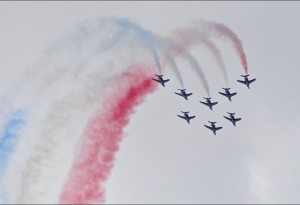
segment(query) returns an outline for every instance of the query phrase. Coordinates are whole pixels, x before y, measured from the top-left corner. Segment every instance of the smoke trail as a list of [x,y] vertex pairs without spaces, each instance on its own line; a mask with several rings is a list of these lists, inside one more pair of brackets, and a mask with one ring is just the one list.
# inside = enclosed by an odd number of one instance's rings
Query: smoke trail
[[[140,51],[151,52],[155,64],[161,74],[161,67],[157,49],[160,42],[152,33],[129,21],[121,18],[102,18],[98,20],[85,22],[59,41],[45,53],[41,60],[28,70],[19,83],[19,89],[13,92],[14,96],[23,107],[33,107],[39,123],[34,123],[26,127],[32,127],[28,133],[29,141],[33,143],[32,151],[28,154],[19,148],[24,141],[17,142],[20,137],[20,129],[16,132],[11,132],[11,138],[2,144],[14,149],[5,149],[11,155],[18,144],[18,157],[8,164],[27,164],[18,170],[6,170],[10,177],[5,176],[7,185],[13,184],[11,189],[0,190],[0,197],[5,201],[23,203],[55,203],[64,179],[67,175],[68,168],[72,167],[69,178],[61,195],[61,201],[70,201],[74,200],[83,201],[104,201],[104,192],[103,183],[107,178],[113,165],[114,155],[123,131],[123,127],[127,124],[135,106],[142,102],[146,94],[155,90],[152,81],[147,79],[149,70],[141,66],[123,74],[117,79],[118,87],[103,104],[104,106],[90,122],[86,127],[86,131],[82,137],[83,141],[78,161],[74,160],[73,167],[69,159],[73,159],[73,149],[82,130],[85,122],[101,101],[103,88],[113,89],[115,85],[109,84],[110,78],[124,71],[125,65],[149,60]],[[178,45],[170,54],[170,63],[179,81],[183,85],[181,74],[173,58],[177,52],[187,59],[200,78],[205,89],[209,96],[209,87],[201,68],[196,60],[187,50],[186,46]],[[25,123],[25,113],[24,117],[17,118],[20,126]],[[5,190],[16,192],[13,197]],[[6,122],[4,129],[10,130]],[[110,125],[105,119],[111,119]],[[76,169],[78,167],[82,168],[82,172]],[[24,153],[31,157],[23,157]],[[3,167],[9,165],[3,162]],[[135,57],[129,60],[130,55]],[[20,193],[15,191],[20,189]]]
[[[173,57],[171,56],[174,55],[171,51],[170,45],[164,44],[163,45],[167,48],[162,49],[165,51],[161,52],[164,54],[162,59],[162,63],[161,65],[162,69],[165,69],[168,63],[170,63],[171,69],[172,70],[175,77],[178,81],[182,89],[184,89],[184,83],[181,72],[176,63]],[[175,44],[174,42],[173,44]]]
[[[170,61],[171,56],[178,56],[179,54],[186,59],[191,66],[191,67],[195,72],[200,79],[203,87],[207,95],[210,96],[209,85],[205,75],[201,67],[195,58],[190,54],[185,46],[180,43],[174,41],[170,39],[165,39],[164,41],[168,48],[168,49],[165,55],[165,58],[164,62],[166,62]],[[177,76],[179,80],[181,77],[181,75],[179,71],[179,76]]]
[[8,195],[6,190],[4,186],[2,184],[0,187],[0,197],[1,195],[0,202],[2,204],[8,204],[8,200],[7,195]]
[[172,70],[173,68],[174,73],[180,84],[182,89],[184,88],[184,84],[182,76],[180,71],[176,63],[172,57],[169,58],[169,62],[171,65]]
[[[182,89],[184,88],[184,83],[181,72],[172,56],[171,52],[169,47],[166,47],[168,48],[164,48],[168,50],[163,52],[164,54],[162,61],[162,68],[165,68],[168,63],[170,63],[171,67],[172,70]],[[165,44],[164,46],[166,46]]]
[[19,109],[21,110],[17,110],[12,113],[4,124],[0,135],[0,189],[0,193],[1,197],[0,199],[0,203],[7,203],[8,196],[7,189],[3,182],[3,177],[5,177],[7,170],[8,164],[12,154],[14,153],[19,139],[21,136],[21,130],[25,123],[24,119],[27,112],[24,110]]
[[24,110],[15,110],[4,125],[2,129],[3,129],[1,134],[0,135],[0,178],[1,178],[5,175],[9,159],[11,155],[15,150],[18,140],[20,137],[21,128],[24,126],[25,122],[24,118],[25,118],[26,111]]
[[[56,197],[59,191],[60,183],[56,183],[60,180],[63,184],[65,170],[68,166],[70,162],[63,159],[69,159],[72,152],[69,152],[77,140],[77,136],[82,128],[82,125],[87,118],[86,116],[89,112],[87,110],[94,106],[88,102],[88,99],[84,99],[67,96],[75,102],[72,102],[68,99],[57,103],[52,107],[50,107],[49,113],[45,119],[38,126],[33,134],[41,135],[43,137],[35,139],[37,141],[33,147],[32,153],[26,164],[20,184],[21,189],[18,195],[15,203],[21,204],[28,203],[41,204],[46,202],[49,203],[56,203]],[[54,189],[49,190],[49,187],[57,187]],[[78,91],[80,95],[82,93]]]
[[60,82],[64,83],[66,77],[69,78],[73,76],[75,81],[77,76],[80,76],[82,71],[84,71],[91,58],[99,54],[103,54],[126,44],[132,48],[133,46],[140,47],[144,46],[151,54],[160,73],[161,73],[161,67],[155,45],[157,45],[156,38],[152,33],[133,23],[126,19],[114,17],[115,18],[100,18],[83,21],[62,35],[45,50],[44,54],[39,61],[34,64],[31,68],[27,70],[22,77],[18,80],[16,85],[9,91],[14,90],[16,92],[8,92],[6,96],[11,96],[12,93],[23,94],[26,96],[32,96],[27,99],[36,99],[37,95],[42,95],[49,92],[47,89],[54,85],[54,83]]
[[[49,106],[41,107],[39,113],[44,110],[47,111],[39,119],[40,123],[36,124],[32,133],[29,133],[31,140],[35,142],[32,148],[32,153],[28,159],[25,167],[22,171],[23,175],[19,183],[20,190],[11,201],[22,204],[25,203],[37,204],[48,203],[56,203],[60,189],[66,177],[73,158],[74,148],[82,129],[84,128],[84,124],[87,120],[92,111],[96,109],[96,103],[100,101],[102,96],[101,90],[105,87],[110,87],[110,84],[106,84],[110,79],[110,75],[114,75],[114,72],[108,73],[103,72],[103,69],[97,69],[91,73],[89,77],[84,80],[76,81],[79,86],[76,86],[73,93],[66,95],[68,92],[64,89],[65,98],[55,102]],[[49,189],[49,187],[57,187],[54,189]]]
[[[49,190],[48,187],[61,187],[64,179],[67,174],[68,169],[73,158],[72,152],[85,120],[87,120],[89,115],[102,98],[101,94],[104,88],[113,87],[109,82],[112,77],[124,71],[128,63],[137,62],[148,61],[145,53],[148,49],[141,46],[144,41],[135,30],[128,27],[130,32],[122,40],[115,43],[112,36],[111,42],[100,48],[107,48],[113,46],[106,52],[101,51],[101,55],[96,55],[99,50],[99,45],[103,45],[101,40],[97,39],[103,35],[114,36],[121,36],[108,33],[111,31],[119,31],[120,24],[116,23],[111,23],[109,30],[107,27],[101,28],[102,33],[96,29],[78,42],[75,51],[72,44],[64,46],[51,54],[51,58],[48,60],[49,64],[46,68],[40,66],[45,70],[38,75],[38,80],[32,86],[46,85],[46,83],[41,81],[47,77],[48,83],[53,84],[52,87],[47,89],[47,94],[51,91],[57,94],[39,96],[38,100],[41,104],[38,108],[43,114],[39,119],[39,123],[31,133],[29,133],[31,139],[34,143],[31,155],[25,160],[28,161],[22,171],[23,175],[19,183],[20,191],[12,198],[18,203],[44,203],[45,201],[55,203],[59,188]],[[77,70],[72,68],[81,66],[83,61],[88,62],[80,70],[80,74],[74,78],[73,74],[77,73]],[[65,71],[60,79],[57,79],[54,70],[61,74]],[[127,44],[136,46],[128,52]],[[73,41],[75,41],[77,34],[74,34]],[[52,59],[59,59],[57,63]],[[131,54],[134,58],[128,58]],[[83,49],[76,52],[76,49]],[[47,76],[49,75],[55,75],[54,77]],[[78,32],[83,32],[81,28]],[[62,145],[67,145],[67,149]],[[56,165],[61,163],[61,167]],[[63,59],[58,58],[62,55]],[[139,37],[138,39],[132,37]],[[88,28],[93,26],[89,25]]]
[[123,27],[124,28],[130,28],[137,32],[139,38],[141,38],[146,44],[146,45],[152,54],[154,58],[155,62],[156,65],[160,74],[161,74],[161,67],[159,58],[156,47],[157,43],[157,39],[156,38],[151,32],[147,31],[138,25],[131,22],[131,21],[124,19],[119,19],[117,20],[119,24],[119,25]]
[[227,86],[229,85],[228,78],[227,69],[226,71],[225,65],[223,61],[222,55],[220,51],[212,41],[208,39],[204,39],[203,42],[203,44],[208,47],[211,52],[212,50],[212,52],[216,58],[216,61],[224,77],[225,82]]
[[[46,175],[43,179],[47,179],[46,169],[51,169],[51,160],[54,161],[53,156],[57,152],[57,147],[51,146],[59,142],[58,138],[65,129],[74,130],[74,128],[66,128],[72,122],[69,118],[77,119],[65,111],[63,106],[53,106],[58,109],[48,109],[53,102],[70,92],[77,89],[73,82],[83,81],[80,79],[72,79],[73,74],[79,72],[78,65],[80,65],[92,59],[97,52],[101,52],[114,47],[120,43],[120,39],[125,39],[128,30],[119,27],[115,19],[102,19],[84,21],[50,46],[40,60],[27,70],[13,89],[8,90],[7,95],[11,98],[17,98],[23,107],[33,107],[36,109],[42,106],[42,112],[49,110],[49,116],[53,112],[58,111],[61,115],[65,115],[69,116],[66,121],[59,121],[59,116],[51,118],[43,124],[35,125],[35,130],[25,138],[33,143],[35,148],[32,152],[33,155],[29,155],[29,152],[24,153],[20,150],[12,160],[7,160],[1,159],[0,166],[0,172],[5,172],[4,165],[10,169],[9,177],[5,176],[5,183],[10,187],[8,192],[10,201],[15,201],[15,200],[31,202],[30,195],[41,203],[49,200],[40,201],[36,194],[41,194],[41,189],[37,191],[35,186],[30,186],[34,184],[41,188],[37,182],[41,182],[41,178]],[[24,174],[25,178],[21,178],[19,164],[23,164]],[[70,110],[75,113],[78,111],[76,106],[70,106]],[[14,139],[14,141],[10,141],[11,145],[15,144],[19,141],[20,137]],[[6,152],[6,159],[11,156],[13,152]],[[15,191],[20,189],[12,186],[17,186],[21,188],[20,195]],[[28,150],[28,145],[24,144],[22,149]],[[9,183],[9,179],[13,178],[15,183]],[[110,71],[111,76],[118,71]],[[12,177],[12,172],[20,178]],[[114,31],[111,36],[107,33],[111,31]],[[49,95],[49,93],[57,93],[54,95]],[[27,164],[22,162],[29,160]],[[86,67],[79,67],[81,70]],[[18,163],[18,167],[13,165]],[[26,174],[32,171],[32,174]],[[73,100],[69,98],[67,101]],[[44,180],[43,184],[47,184]]]
[[246,74],[248,74],[248,68],[246,55],[243,48],[241,41],[237,35],[237,34],[228,27],[226,25],[210,21],[206,21],[202,20],[195,23],[200,27],[201,30],[211,36],[216,37],[223,37],[231,42],[231,43],[233,47],[236,51],[240,59],[242,65]]
[[204,33],[199,32],[196,28],[188,27],[189,28],[179,29],[174,33],[176,40],[180,42],[187,48],[194,46],[198,44],[202,44],[214,55],[212,55],[217,63],[223,75],[225,81],[228,86],[228,77],[227,73],[221,52],[220,51],[214,43],[214,42],[210,40],[206,34]]
[[196,59],[188,52],[184,52],[183,55],[188,61],[193,69],[196,73],[200,79],[203,86],[206,92],[207,96],[210,96],[210,94],[208,82],[206,79],[205,75],[202,70],[202,69]]
[[104,102],[101,108],[88,124],[84,133],[80,147],[80,151],[75,160],[66,183],[60,197],[60,203],[70,203],[74,204],[93,203],[99,203],[104,202],[105,198],[104,183],[107,179],[113,166],[115,154],[117,152],[119,144],[122,138],[124,127],[128,124],[130,117],[134,112],[134,108],[143,102],[147,94],[153,92],[158,85],[151,80],[147,70],[150,68],[142,66],[135,66],[129,71],[127,71],[117,78],[118,86],[108,98]]

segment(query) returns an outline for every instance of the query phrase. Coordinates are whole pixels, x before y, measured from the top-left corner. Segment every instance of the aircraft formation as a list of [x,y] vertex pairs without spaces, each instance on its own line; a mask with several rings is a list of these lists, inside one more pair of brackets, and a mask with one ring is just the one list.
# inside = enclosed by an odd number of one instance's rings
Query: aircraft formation
[[[225,91],[224,92],[220,92],[218,93],[226,97],[231,102],[233,96],[237,95],[237,92],[230,92],[230,88],[221,88]],[[213,110],[213,106],[217,105],[219,103],[217,102],[212,102],[212,98],[208,97],[210,98],[202,97],[206,100],[204,101],[198,101],[202,104],[208,106],[210,110]],[[228,116],[222,116],[229,121],[236,127],[236,122],[240,121],[243,118],[236,118],[234,113],[226,112],[230,115]],[[212,131],[215,136],[217,131],[222,129],[222,127],[215,126],[217,122],[213,122],[209,121],[210,125],[204,125],[204,128],[205,127]],[[252,79],[250,80],[248,79],[249,75],[240,75],[245,79],[243,80],[237,80],[237,82],[244,84],[250,89],[250,84],[254,82],[257,79]],[[193,119],[197,116],[193,116],[189,115],[189,111],[186,112],[182,111],[183,115],[177,115],[178,117],[188,121],[186,122],[190,124],[191,119]],[[164,88],[167,82],[171,80],[169,79],[163,79],[163,75],[156,75],[158,79],[152,78],[152,79],[157,82],[161,84]],[[186,89],[178,89],[181,93],[175,92],[175,94],[180,96],[184,98],[186,100],[188,100],[188,97],[192,95],[194,93],[188,93],[187,94]]]

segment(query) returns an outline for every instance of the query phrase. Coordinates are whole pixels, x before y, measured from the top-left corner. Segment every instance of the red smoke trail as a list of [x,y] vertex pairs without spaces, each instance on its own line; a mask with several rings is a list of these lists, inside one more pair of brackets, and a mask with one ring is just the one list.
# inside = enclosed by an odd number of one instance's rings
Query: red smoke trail
[[215,26],[218,31],[224,35],[229,37],[231,39],[233,47],[235,48],[239,55],[241,62],[246,74],[248,74],[248,68],[246,56],[245,52],[244,52],[242,44],[240,40],[236,34],[229,28],[226,26],[222,24],[216,23],[214,23]]
[[200,33],[197,29],[193,28],[185,28],[187,29],[183,29],[177,30],[174,34],[176,41],[174,41],[178,44],[177,48],[176,46],[171,46],[169,50],[166,51],[163,61],[164,66],[168,63],[170,56],[173,55],[175,56],[180,55],[185,52],[191,47],[202,43],[204,45],[214,54],[219,65],[225,68],[220,50],[216,47],[216,45],[207,37],[209,36],[204,36],[204,34]]
[[226,25],[214,22],[206,21],[202,21],[198,22],[198,25],[203,26],[204,26],[204,30],[207,31],[211,32],[214,35],[216,35],[224,37],[231,41],[232,45],[237,52],[239,56],[240,60],[246,74],[248,74],[248,67],[246,55],[244,51],[243,46],[240,39],[238,38],[237,34],[236,34],[228,27]]
[[121,74],[116,80],[118,84],[110,96],[106,99],[97,113],[90,121],[87,126],[82,139],[82,144],[80,144],[80,150],[78,155],[73,163],[69,176],[65,184],[60,197],[60,203],[65,204],[103,203],[105,199],[104,183],[108,178],[113,166],[115,155],[118,150],[120,141],[122,140],[123,130],[128,123],[132,114],[134,113],[134,108],[143,102],[147,94],[154,92],[157,86],[150,78],[149,70],[151,68],[137,65],[132,67],[132,69]]
[[227,73],[221,52],[220,51],[213,41],[211,41],[205,33],[203,33],[199,32],[196,28],[189,27],[191,28],[179,29],[174,33],[177,40],[178,41],[187,48],[194,46],[198,44],[203,44],[213,55],[214,56],[217,63],[220,68],[225,80],[225,81],[228,86],[228,77]]
[[[174,31],[174,36],[176,40],[176,43],[178,43],[178,46],[170,46],[170,47],[165,53],[164,57],[162,61],[162,67],[165,67],[167,63],[172,63],[172,57],[178,56],[179,55],[183,55],[190,47],[195,46],[199,44],[203,44],[213,55],[212,55],[215,59],[215,60],[223,75],[223,76],[227,86],[228,84],[228,76],[223,59],[222,55],[220,51],[213,41],[211,41],[205,33],[200,33],[197,29],[192,27],[190,27],[183,29],[178,29],[175,33]],[[181,77],[180,71],[177,71],[178,75],[180,75],[178,78],[181,79]]]

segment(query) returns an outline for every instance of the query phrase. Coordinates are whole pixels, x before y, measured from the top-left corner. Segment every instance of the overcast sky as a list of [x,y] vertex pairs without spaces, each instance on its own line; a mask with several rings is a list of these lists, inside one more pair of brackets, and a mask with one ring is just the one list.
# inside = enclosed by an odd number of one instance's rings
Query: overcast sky
[[[198,102],[205,95],[198,80],[186,64],[178,62],[186,83],[186,88],[194,93],[189,103],[172,94],[180,85],[174,80],[174,74],[169,70],[164,74],[172,79],[166,88],[160,88],[153,94],[148,96],[145,103],[138,108],[126,130],[126,136],[121,145],[110,177],[106,184],[107,196],[106,203],[300,203],[300,161],[299,140],[300,111],[299,72],[300,34],[300,2],[171,2],[0,2],[0,66],[2,71],[1,92],[24,70],[37,61],[44,49],[60,35],[82,20],[104,16],[113,16],[128,17],[160,36],[169,36],[172,31],[188,24],[191,20],[204,19],[223,23],[235,31],[242,40],[247,57],[251,76],[257,78],[250,90],[235,81],[244,73],[237,56],[229,45],[219,40],[218,44],[222,50],[229,75],[230,85],[238,94],[231,103],[216,93],[225,86],[212,58],[201,48],[195,48],[192,52],[204,69],[210,83],[212,97],[220,102],[213,113]],[[189,125],[175,116],[182,111],[189,110],[198,117]],[[236,112],[242,119],[235,128],[222,117],[228,112]],[[217,122],[224,128],[215,136],[203,126],[208,120]]]

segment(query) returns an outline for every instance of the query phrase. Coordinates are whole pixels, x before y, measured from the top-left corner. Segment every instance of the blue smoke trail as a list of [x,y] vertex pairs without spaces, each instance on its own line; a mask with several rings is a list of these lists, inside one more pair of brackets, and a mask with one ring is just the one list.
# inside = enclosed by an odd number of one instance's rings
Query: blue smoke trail
[[90,40],[93,35],[97,35],[97,31],[104,29],[108,29],[115,24],[118,26],[118,29],[113,35],[109,34],[107,36],[108,38],[101,42],[94,52],[97,53],[108,50],[114,47],[132,31],[139,37],[149,50],[153,57],[160,74],[161,74],[161,66],[159,58],[156,47],[157,43],[157,38],[151,32],[144,29],[140,26],[135,24],[129,20],[122,18],[99,18],[98,19],[85,21],[78,25],[72,33],[71,35],[67,35],[62,38],[58,41],[51,47],[46,50],[46,54],[52,54],[65,49],[64,47],[69,47],[65,44],[71,45],[69,52],[78,54],[83,49],[85,44]]
[[0,187],[0,197],[1,195],[0,202],[2,204],[7,204],[8,202],[8,194],[5,188],[4,187]]
[[[27,112],[21,109],[19,109],[12,113],[11,117],[8,120],[4,125],[1,132],[0,137],[0,179],[4,177],[6,173],[9,161],[12,154],[14,153],[15,149],[20,137],[20,133],[23,126],[24,126],[25,122],[24,118]],[[8,198],[7,199],[8,194],[6,188],[1,184],[0,191],[0,202],[6,205]]]
[[98,49],[98,53],[100,51],[107,50],[117,45],[121,40],[123,38],[129,33],[129,27],[126,27],[120,26],[119,30],[110,38],[105,40],[99,47]]
[[1,178],[5,175],[9,160],[11,156],[15,150],[17,144],[20,137],[20,133],[23,126],[24,126],[25,122],[24,118],[27,112],[24,110],[20,109],[12,113],[11,117],[9,119],[4,125],[2,131],[0,135],[0,178]]
[[121,28],[128,30],[128,28],[133,29],[142,39],[145,42],[147,46],[154,58],[155,62],[160,74],[161,74],[161,67],[159,57],[155,46],[156,44],[156,40],[154,36],[151,32],[145,30],[141,27],[132,23],[131,21],[124,19],[118,19],[117,22]]

